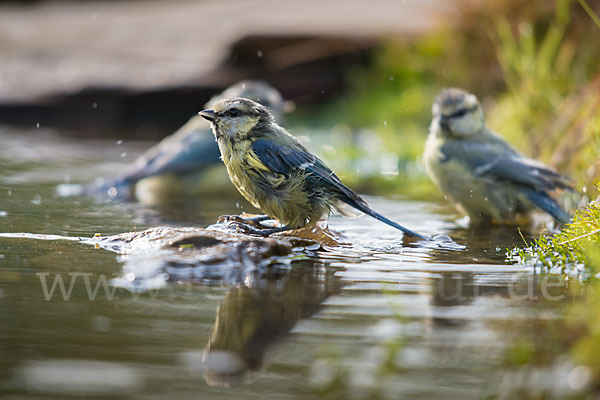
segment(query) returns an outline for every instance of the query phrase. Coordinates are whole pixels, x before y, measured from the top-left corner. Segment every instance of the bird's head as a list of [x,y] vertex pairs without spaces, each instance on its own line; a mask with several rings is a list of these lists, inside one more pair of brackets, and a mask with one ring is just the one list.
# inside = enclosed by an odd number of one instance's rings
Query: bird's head
[[215,104],[212,108],[199,112],[199,115],[211,122],[214,134],[218,139],[225,138],[235,141],[249,139],[251,135],[261,131],[261,127],[268,129],[271,124],[274,124],[274,118],[268,109],[260,104],[248,99],[236,97],[221,100]]
[[221,93],[214,96],[205,104],[205,108],[211,108],[221,100],[233,97],[240,97],[249,99],[259,103],[268,108],[273,114],[277,121],[281,121],[282,113],[289,111],[292,103],[284,100],[279,91],[264,81],[250,80],[243,80],[229,87]]
[[452,88],[442,90],[436,98],[432,107],[433,120],[431,130],[438,130],[444,136],[460,137],[469,136],[480,132],[485,126],[485,122],[482,110],[476,96],[461,89]]

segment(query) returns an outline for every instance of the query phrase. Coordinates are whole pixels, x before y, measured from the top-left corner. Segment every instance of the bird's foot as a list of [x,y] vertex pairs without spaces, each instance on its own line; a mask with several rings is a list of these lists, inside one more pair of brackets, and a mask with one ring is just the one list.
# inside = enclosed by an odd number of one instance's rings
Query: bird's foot
[[260,227],[258,228],[245,223],[236,221],[232,221],[226,226],[229,228],[243,233],[256,235],[266,237],[274,233],[277,233],[285,231],[292,229],[285,226],[280,227],[268,228]]
[[268,220],[273,218],[267,215],[260,215],[252,217],[244,217],[240,215],[223,215],[218,218],[217,223],[238,223],[248,225],[252,225],[256,227],[261,229],[266,228],[260,222]]

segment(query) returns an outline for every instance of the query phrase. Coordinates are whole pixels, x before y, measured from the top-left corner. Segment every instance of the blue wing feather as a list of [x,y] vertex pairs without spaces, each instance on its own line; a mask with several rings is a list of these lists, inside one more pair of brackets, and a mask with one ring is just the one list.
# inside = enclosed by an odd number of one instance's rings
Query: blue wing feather
[[430,238],[406,228],[371,209],[365,201],[355,192],[343,184],[333,171],[326,166],[320,159],[310,153],[298,143],[296,148],[292,148],[264,139],[257,139],[252,146],[252,150],[265,166],[274,172],[281,174],[288,175],[300,169],[306,171],[305,180],[312,187],[325,186],[336,199],[341,201],[382,222],[402,231],[407,234],[426,240],[430,240]]
[[531,202],[563,224],[569,221],[569,215],[547,192],[557,189],[573,189],[568,179],[554,171],[542,163],[522,156],[514,151],[505,141],[493,137],[485,142],[472,142],[454,141],[446,143],[442,148],[442,153],[448,158],[452,158],[467,165],[476,176],[488,178],[498,182],[511,182],[517,190],[525,195]]
[[452,158],[467,165],[477,176],[487,176],[494,179],[508,181],[518,185],[525,185],[536,189],[553,190],[557,188],[566,189],[572,188],[568,179],[552,170],[540,162],[522,156],[517,153],[504,142],[473,142],[451,141],[442,146],[442,153],[447,159]]
[[264,139],[259,139],[254,142],[251,149],[268,168],[277,173],[287,175],[300,169],[306,172],[306,179],[309,184],[323,184],[334,190],[340,195],[361,201],[360,197],[353,191],[342,183],[332,170],[330,169],[318,158],[299,145],[298,148],[292,148]]

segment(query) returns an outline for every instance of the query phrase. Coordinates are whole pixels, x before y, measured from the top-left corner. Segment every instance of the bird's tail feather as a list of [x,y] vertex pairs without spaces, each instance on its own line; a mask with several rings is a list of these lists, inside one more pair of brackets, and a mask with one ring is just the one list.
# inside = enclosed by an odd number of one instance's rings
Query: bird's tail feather
[[544,211],[552,216],[552,217],[563,225],[567,224],[570,220],[571,217],[568,212],[563,209],[554,199],[544,192],[533,190],[528,190],[525,192],[527,197],[531,202]]
[[406,234],[425,240],[431,240],[431,238],[406,228],[371,209],[363,200],[359,198],[355,200],[350,198],[341,200],[349,205],[378,220],[403,232]]

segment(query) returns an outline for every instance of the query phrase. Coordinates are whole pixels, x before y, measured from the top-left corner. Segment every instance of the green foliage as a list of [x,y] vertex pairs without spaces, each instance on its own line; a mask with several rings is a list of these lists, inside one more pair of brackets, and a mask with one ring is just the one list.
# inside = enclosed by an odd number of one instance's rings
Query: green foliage
[[590,272],[595,274],[600,272],[600,201],[594,201],[589,204],[586,209],[577,212],[572,223],[567,225],[561,232],[553,236],[541,236],[534,245],[523,249],[512,249],[512,259],[524,264],[529,264],[550,269],[558,268],[561,272],[568,273],[579,270],[581,266],[586,266]]
[[[497,46],[498,60],[502,68],[508,88],[488,115],[489,124],[503,133],[506,138],[530,156],[554,165],[574,178],[578,186],[589,185],[599,175],[594,163],[599,156],[597,146],[590,146],[590,142],[597,142],[599,128],[598,121],[600,117],[600,95],[598,91],[600,72],[596,61],[600,52],[591,40],[585,40],[582,34],[572,33],[582,29],[571,19],[575,10],[581,11],[572,0],[557,0],[554,17],[549,21],[542,19],[518,22],[515,29],[506,19],[497,23]],[[576,22],[588,28],[597,29],[587,14],[584,20]]]
[[557,2],[555,21],[551,24],[546,33],[539,41],[536,36],[535,26],[528,22],[518,22],[518,37],[513,35],[512,28],[508,21],[500,20],[497,25],[497,47],[498,59],[503,71],[508,90],[489,117],[492,124],[502,121],[502,130],[520,137],[536,128],[539,124],[552,115],[552,110],[559,105],[562,98],[574,84],[570,76],[570,68],[572,60],[572,47],[563,44],[562,40],[569,22],[569,0],[562,0]]
[[570,20],[569,0],[558,0],[556,10],[556,17],[539,44],[531,23],[521,21],[518,25],[519,36],[514,38],[509,22],[501,19],[498,24],[498,59],[504,72],[504,76],[510,90],[527,90],[527,96],[535,96],[543,84],[560,85],[566,83],[561,79],[556,79],[568,72],[570,60],[564,57],[559,57],[559,53],[567,51],[562,45],[562,40]]
[[578,0],[578,1],[582,7],[590,17],[596,25],[599,29],[600,27],[600,17],[598,17],[593,10],[586,1],[587,0]]

